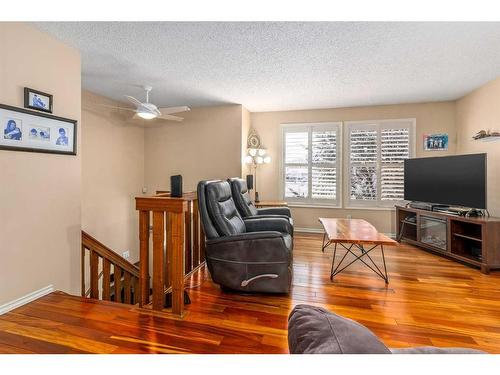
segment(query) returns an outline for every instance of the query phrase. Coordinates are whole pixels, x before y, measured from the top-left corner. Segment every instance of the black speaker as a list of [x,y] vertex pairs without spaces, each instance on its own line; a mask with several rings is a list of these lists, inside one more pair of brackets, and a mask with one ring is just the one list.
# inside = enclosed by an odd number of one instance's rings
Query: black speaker
[[246,181],[248,190],[252,190],[253,188],[253,175],[246,175]]
[[182,191],[182,176],[180,175],[175,175],[170,177],[171,185],[171,197],[182,197],[183,192]]

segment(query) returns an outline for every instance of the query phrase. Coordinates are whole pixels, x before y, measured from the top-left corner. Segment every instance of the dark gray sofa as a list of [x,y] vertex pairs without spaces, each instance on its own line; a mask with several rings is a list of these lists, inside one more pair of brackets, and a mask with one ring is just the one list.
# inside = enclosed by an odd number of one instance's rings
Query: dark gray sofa
[[288,326],[288,338],[289,350],[291,354],[480,354],[484,352],[472,349],[460,348],[416,347],[412,348],[390,349],[375,335],[369,329],[354,321],[331,312],[323,308],[306,305],[297,305],[289,315]]
[[267,218],[242,218],[234,203],[229,182],[217,180],[215,181],[200,181],[197,191],[201,222],[206,236],[206,246],[205,253],[207,265],[213,281],[226,289],[248,292],[288,293],[291,284],[292,272],[292,260],[293,242],[291,225],[287,219],[279,217]]

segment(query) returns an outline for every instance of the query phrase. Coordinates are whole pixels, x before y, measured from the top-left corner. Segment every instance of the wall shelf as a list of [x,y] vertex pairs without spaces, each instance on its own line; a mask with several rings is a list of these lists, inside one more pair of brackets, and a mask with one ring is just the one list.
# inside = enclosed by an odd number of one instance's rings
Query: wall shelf
[[495,141],[500,140],[500,136],[489,136],[481,138],[475,139],[472,140],[486,142],[491,142]]

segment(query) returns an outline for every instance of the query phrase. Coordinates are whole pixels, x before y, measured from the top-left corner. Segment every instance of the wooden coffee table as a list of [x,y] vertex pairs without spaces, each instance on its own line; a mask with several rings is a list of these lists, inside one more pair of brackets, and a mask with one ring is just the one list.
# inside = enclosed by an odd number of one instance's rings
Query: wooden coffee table
[[[367,221],[360,219],[320,218],[319,219],[325,231],[323,238],[322,251],[332,244],[334,244],[334,251],[332,263],[330,279],[332,280],[338,274],[354,263],[359,260],[384,280],[387,285],[389,281],[388,278],[383,245],[397,246],[397,242],[386,236],[380,233]],[[379,246],[382,254],[383,266],[384,272],[378,267],[369,254],[372,251]],[[338,244],[347,251],[337,265],[335,260],[337,249]],[[354,255],[355,259],[340,268],[348,254]],[[359,255],[353,250],[360,250]],[[369,248],[364,248],[366,244]]]

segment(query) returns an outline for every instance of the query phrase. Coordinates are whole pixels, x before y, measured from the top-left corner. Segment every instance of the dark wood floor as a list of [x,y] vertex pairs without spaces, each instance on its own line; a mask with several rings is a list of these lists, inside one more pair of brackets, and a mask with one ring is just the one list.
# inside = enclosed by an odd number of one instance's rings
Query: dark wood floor
[[388,346],[395,347],[430,345],[478,348],[494,353],[500,353],[500,272],[484,275],[478,271],[407,245],[387,249],[390,284],[386,287],[384,282],[361,264],[356,264],[332,282],[328,279],[332,255],[331,250],[321,254],[321,235],[296,235],[294,258],[294,282],[290,296],[252,296],[222,293],[210,280],[205,270],[200,272],[190,280],[192,304],[187,307],[187,315],[181,321],[167,314],[125,305],[83,299],[56,292],[15,310],[0,317],[0,352],[9,353],[287,353],[287,316],[294,305],[301,303],[319,305],[356,320],[372,329]]

